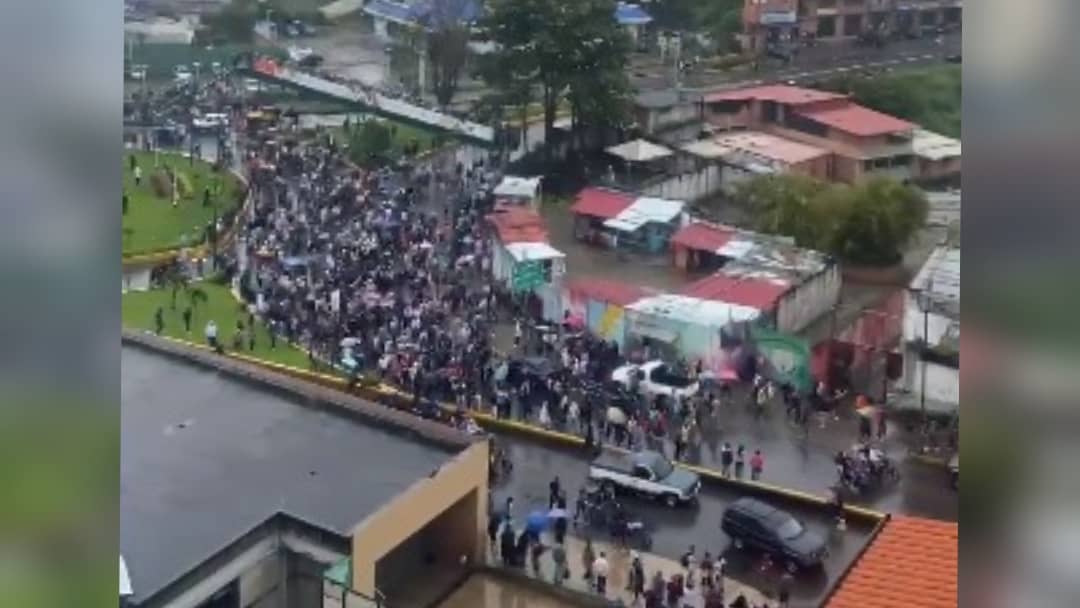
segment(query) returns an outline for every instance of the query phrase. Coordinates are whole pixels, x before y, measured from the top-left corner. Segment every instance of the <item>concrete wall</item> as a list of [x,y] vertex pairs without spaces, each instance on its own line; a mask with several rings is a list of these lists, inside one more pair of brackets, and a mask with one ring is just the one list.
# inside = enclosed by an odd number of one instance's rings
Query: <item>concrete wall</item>
[[918,349],[908,349],[905,354],[903,386],[915,397],[910,401],[915,404],[920,404],[923,387],[923,374],[925,369],[926,379],[925,389],[927,411],[933,413],[952,413],[958,407],[960,399],[960,382],[958,369],[936,363],[919,360]]
[[287,564],[278,553],[264,559],[256,565],[243,573],[238,580],[240,603],[241,608],[285,608],[284,580],[286,580]]
[[447,539],[445,550],[455,555],[466,555],[472,563],[479,563],[484,557],[487,514],[488,443],[479,441],[441,467],[434,476],[419,481],[356,527],[353,532],[353,569],[352,578],[354,590],[372,597],[377,587],[376,564],[401,543],[472,492],[483,499],[467,502],[468,506],[454,510],[453,525],[459,531]]
[[642,195],[691,202],[704,198],[720,191],[722,180],[720,167],[716,165],[709,165],[697,170],[672,177],[642,189]]
[[838,302],[842,280],[839,265],[833,264],[823,272],[797,288],[791,290],[780,299],[776,313],[777,329],[783,332],[798,332],[826,313]]

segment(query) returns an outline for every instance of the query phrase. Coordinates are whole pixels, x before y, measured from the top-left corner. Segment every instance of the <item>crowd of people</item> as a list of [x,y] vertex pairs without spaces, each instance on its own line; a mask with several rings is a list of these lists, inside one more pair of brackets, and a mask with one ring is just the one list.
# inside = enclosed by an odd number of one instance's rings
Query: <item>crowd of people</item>
[[[726,561],[723,556],[706,551],[699,559],[696,547],[692,545],[680,558],[678,568],[667,575],[658,568],[648,577],[643,556],[636,551],[630,551],[626,571],[616,577],[607,550],[596,547],[590,537],[586,536],[580,554],[580,568],[572,565],[565,541],[566,525],[566,499],[557,476],[551,483],[550,503],[555,520],[553,535],[544,534],[544,526],[534,525],[532,519],[519,530],[516,524],[513,497],[508,497],[500,508],[490,508],[488,528],[489,552],[493,558],[507,567],[522,569],[539,578],[549,578],[557,587],[569,584],[579,576],[589,590],[612,601],[614,606],[642,606],[649,608],[767,608],[769,603],[755,604],[739,592],[732,598],[725,596]],[[788,606],[792,581],[791,575],[783,575],[776,596],[780,608]],[[612,580],[626,581],[622,592],[610,585]]]

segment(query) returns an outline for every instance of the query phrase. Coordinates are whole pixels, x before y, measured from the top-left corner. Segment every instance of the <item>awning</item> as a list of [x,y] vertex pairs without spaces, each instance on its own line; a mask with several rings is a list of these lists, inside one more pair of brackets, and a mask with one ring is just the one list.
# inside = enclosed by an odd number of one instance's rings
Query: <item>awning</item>
[[506,249],[513,259],[518,262],[564,258],[565,254],[546,243],[540,242],[518,242],[505,245]]
[[666,147],[654,144],[643,139],[639,139],[607,148],[605,152],[631,162],[645,162],[669,156],[673,153]]

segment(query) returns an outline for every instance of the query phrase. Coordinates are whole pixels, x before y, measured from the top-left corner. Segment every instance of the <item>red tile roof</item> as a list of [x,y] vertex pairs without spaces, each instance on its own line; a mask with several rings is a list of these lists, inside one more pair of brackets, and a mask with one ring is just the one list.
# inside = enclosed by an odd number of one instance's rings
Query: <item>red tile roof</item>
[[703,299],[747,306],[765,311],[774,309],[779,298],[790,289],[790,284],[785,281],[755,278],[731,276],[720,272],[685,286],[680,294]]
[[822,91],[786,85],[765,85],[761,86],[724,91],[705,96],[705,103],[724,101],[744,101],[748,100],[771,101],[784,104],[795,105],[800,105],[830,100],[847,98],[845,95],[826,91]]
[[694,222],[683,227],[672,236],[671,242],[691,249],[714,252],[724,246],[736,233],[734,229],[720,225],[702,222]]
[[860,136],[872,136],[913,130],[915,125],[906,121],[852,103],[841,106],[822,108],[818,109],[810,108],[794,111],[798,114],[829,126],[840,131]]
[[630,194],[602,188],[589,187],[578,193],[575,204],[569,209],[572,213],[592,216],[605,219],[611,219],[633,204],[637,197]]
[[958,604],[958,524],[920,518],[893,516],[850,570],[826,603],[824,608],[955,608]]
[[654,291],[638,285],[612,280],[592,277],[574,279],[566,283],[567,290],[575,297],[595,300],[600,302],[604,302],[618,306],[626,306],[649,295],[654,295]]
[[521,242],[548,242],[548,233],[545,222],[536,212],[529,208],[518,206],[496,206],[494,212],[488,215],[487,219],[492,225],[500,241],[505,244]]

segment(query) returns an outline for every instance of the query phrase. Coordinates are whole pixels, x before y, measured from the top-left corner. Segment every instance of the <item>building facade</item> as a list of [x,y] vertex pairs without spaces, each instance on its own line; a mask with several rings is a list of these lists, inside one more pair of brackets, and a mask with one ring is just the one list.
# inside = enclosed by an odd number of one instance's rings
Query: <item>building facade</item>
[[942,247],[935,250],[910,285],[906,293],[903,327],[904,362],[902,384],[905,396],[901,405],[907,409],[924,409],[929,413],[948,414],[955,412],[959,405],[959,357],[960,249]]
[[808,38],[824,40],[849,39],[873,32],[885,36],[912,37],[943,28],[958,28],[962,21],[963,0],[745,0],[743,14],[743,26],[749,50],[762,50],[770,42]]
[[769,85],[715,93],[704,98],[704,118],[713,130],[721,131],[753,129],[829,151],[831,156],[825,169],[825,178],[832,181],[853,183],[867,177],[886,176],[905,181],[913,179],[916,170],[913,141],[915,125],[856,104],[845,95],[784,85]]

